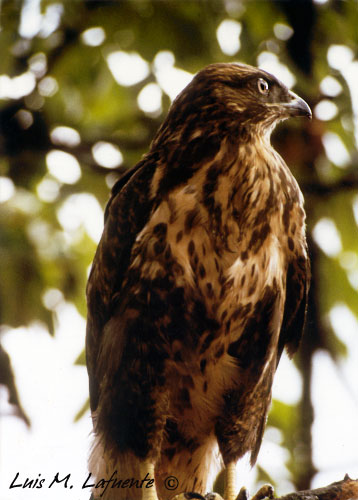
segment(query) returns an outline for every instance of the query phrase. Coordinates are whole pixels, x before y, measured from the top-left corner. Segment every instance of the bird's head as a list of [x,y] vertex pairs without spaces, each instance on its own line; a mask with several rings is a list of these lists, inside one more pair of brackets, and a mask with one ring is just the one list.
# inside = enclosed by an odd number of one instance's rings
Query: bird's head
[[249,65],[232,63],[216,63],[208,66],[196,74],[192,81],[175,100],[168,116],[174,128],[185,123],[195,122],[204,123],[210,128],[210,124],[221,123],[228,129],[234,130],[236,126],[240,126],[243,131],[257,135],[269,136],[276,123],[291,117],[302,116],[312,118],[311,110],[305,101],[290,90],[274,76],[267,72]]

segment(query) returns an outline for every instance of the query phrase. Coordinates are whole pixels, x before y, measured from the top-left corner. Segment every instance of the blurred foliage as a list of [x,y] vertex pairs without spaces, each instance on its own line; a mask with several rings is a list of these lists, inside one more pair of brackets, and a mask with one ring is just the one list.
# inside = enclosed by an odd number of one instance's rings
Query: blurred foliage
[[[294,486],[306,489],[315,471],[312,464],[310,382],[312,356],[317,349],[327,350],[334,359],[345,353],[345,347],[332,330],[327,314],[336,303],[344,303],[357,317],[358,263],[358,185],[357,124],[353,122],[353,100],[358,107],[358,101],[347,81],[347,66],[355,67],[357,79],[358,15],[356,1],[305,2],[220,0],[208,1],[119,1],[75,1],[43,0],[37,13],[37,2],[5,0],[1,3],[0,116],[1,124],[0,147],[1,204],[0,221],[0,322],[4,328],[43,322],[53,334],[57,300],[74,302],[80,313],[85,316],[85,281],[96,246],[96,240],[76,212],[71,225],[60,217],[61,210],[73,208],[74,195],[88,194],[96,198],[103,209],[108,197],[109,189],[121,172],[139,160],[168,109],[170,99],[159,77],[158,55],[172,53],[173,67],[193,73],[211,62],[237,60],[255,65],[267,61],[288,69],[296,78],[295,91],[309,102],[313,109],[323,101],[334,104],[333,113],[320,116],[316,113],[312,122],[292,121],[279,127],[273,138],[274,143],[292,169],[302,188],[306,199],[314,284],[311,291],[308,330],[298,364],[302,373],[304,390],[301,403],[291,406],[279,401],[274,401],[269,423],[282,431],[282,444],[289,452],[288,466]],[[107,56],[118,51],[131,57],[127,62],[130,73],[134,53],[146,61],[148,71],[132,85],[119,85],[110,69]],[[241,27],[239,51],[232,55],[223,54],[215,32],[221,22],[229,19],[237,21]],[[67,180],[50,167],[49,152],[65,152],[80,165],[80,178]],[[120,165],[108,168],[96,161],[92,148],[100,140],[119,147],[124,159]],[[161,110],[145,113],[138,105],[137,96],[150,82],[162,85]],[[324,219],[334,222],[340,244],[336,252],[327,251],[315,231],[316,224]],[[345,162],[328,153],[327,133],[335,133],[345,152]],[[69,140],[54,133],[59,126],[70,127],[79,134],[80,141]],[[18,404],[8,362],[6,376],[2,372],[0,383],[8,385],[14,404]],[[327,91],[320,83],[328,76],[334,78],[336,92]],[[343,47],[342,60],[331,61],[332,47]],[[86,39],[89,28],[101,28],[96,35]],[[258,480],[269,476],[258,466]],[[83,354],[76,362],[84,363]],[[297,453],[298,440],[302,449]]]

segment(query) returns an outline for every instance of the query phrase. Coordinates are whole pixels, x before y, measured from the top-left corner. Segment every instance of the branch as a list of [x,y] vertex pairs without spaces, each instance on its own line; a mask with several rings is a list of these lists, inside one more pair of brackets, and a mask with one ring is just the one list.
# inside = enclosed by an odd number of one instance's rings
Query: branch
[[[6,386],[9,394],[8,398],[8,402],[11,406],[12,412],[9,414],[14,414],[22,419],[29,428],[31,426],[30,421],[28,417],[24,411],[20,403],[16,387],[15,382],[13,371],[11,365],[10,358],[0,343],[0,384]],[[1,412],[0,412],[0,417],[6,414]]]
[[[343,480],[331,484],[325,487],[309,490],[303,490],[295,492],[279,497],[274,497],[274,488],[269,484],[263,485],[255,495],[250,500],[358,500],[358,480],[352,480],[347,473]],[[223,500],[221,496],[217,493],[208,493],[203,497],[196,493],[184,493],[183,497],[186,500]],[[236,499],[237,500],[249,500],[249,495],[246,487],[242,487]],[[178,497],[182,497],[182,495],[178,495]]]
[[311,490],[305,490],[296,492],[280,497],[274,500],[358,500],[358,480],[351,480],[347,474],[342,481],[335,482],[325,487]]

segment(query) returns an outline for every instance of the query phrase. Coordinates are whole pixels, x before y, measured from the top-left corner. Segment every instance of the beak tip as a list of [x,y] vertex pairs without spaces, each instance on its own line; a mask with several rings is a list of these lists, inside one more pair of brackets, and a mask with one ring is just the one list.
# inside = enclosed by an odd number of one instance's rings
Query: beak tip
[[312,114],[311,110],[305,114],[304,117],[309,118],[307,119],[312,120]]
[[305,112],[303,109],[303,116],[308,118],[308,119],[312,120],[312,112],[310,108],[306,102],[304,101],[307,107]]
[[305,117],[311,120],[312,118],[312,112],[309,106],[304,99],[303,99],[296,94],[292,92],[290,92],[291,99],[292,99],[289,104],[288,102],[287,108],[289,111],[291,116],[300,116]]

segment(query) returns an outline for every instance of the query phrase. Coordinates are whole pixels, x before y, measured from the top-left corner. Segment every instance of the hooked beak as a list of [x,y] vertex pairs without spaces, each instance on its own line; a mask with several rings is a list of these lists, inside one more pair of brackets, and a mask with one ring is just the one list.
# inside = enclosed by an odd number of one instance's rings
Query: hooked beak
[[290,101],[286,103],[282,103],[283,109],[287,112],[288,116],[300,116],[307,117],[312,120],[312,113],[310,108],[306,102],[296,94],[290,90],[289,95]]

